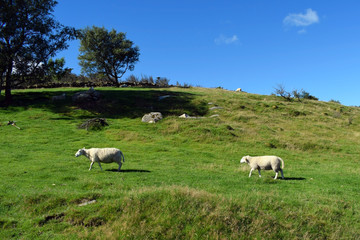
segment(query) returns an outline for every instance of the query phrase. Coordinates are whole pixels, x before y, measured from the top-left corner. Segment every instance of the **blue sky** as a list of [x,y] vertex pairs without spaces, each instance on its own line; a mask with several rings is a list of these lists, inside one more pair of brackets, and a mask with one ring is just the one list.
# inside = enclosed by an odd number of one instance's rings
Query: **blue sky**
[[[123,79],[132,74],[168,78],[173,85],[177,82],[206,87],[221,87],[231,90],[241,88],[247,92],[267,95],[273,93],[275,88],[281,83],[288,91],[303,89],[323,101],[337,100],[346,105],[360,105],[359,91],[360,83],[360,1],[354,0],[337,1],[333,0],[246,0],[130,0],[126,1],[114,0],[60,0],[54,11],[55,17],[60,23],[77,28],[96,26],[127,33],[127,38],[133,41],[140,49],[140,61],[135,66],[135,70],[124,75]],[[78,64],[79,41],[72,41],[68,50],[59,53],[57,57],[65,57],[67,67],[74,68],[73,72],[79,74],[81,69]]]

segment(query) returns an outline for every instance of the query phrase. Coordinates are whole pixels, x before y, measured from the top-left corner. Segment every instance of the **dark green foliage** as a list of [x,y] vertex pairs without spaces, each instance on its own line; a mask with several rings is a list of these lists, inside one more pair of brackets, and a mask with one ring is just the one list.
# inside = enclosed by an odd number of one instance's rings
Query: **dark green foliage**
[[0,47],[0,57],[1,63],[0,67],[1,83],[5,77],[5,101],[10,104],[11,98],[11,89],[26,82],[36,82],[41,80],[46,73],[48,60],[51,57],[55,56],[56,53],[68,47],[67,41],[75,38],[76,30],[70,27],[66,27],[62,25],[54,19],[52,13],[57,2],[53,0],[12,0],[14,1],[0,0],[1,9],[0,14]]
[[93,130],[102,130],[104,127],[109,125],[106,120],[105,118],[94,118],[86,121],[80,125],[79,126],[80,129]]
[[108,31],[103,27],[101,28],[94,26],[92,28],[88,27],[82,30],[80,35],[81,45],[79,50],[80,52],[79,58],[83,73],[85,73],[89,75],[98,73],[102,74],[115,84],[119,86],[119,80],[125,73],[128,70],[132,71],[134,69],[134,65],[139,59],[139,49],[136,45],[134,48],[132,41],[126,39],[126,34],[115,30]]
[[300,98],[305,99],[313,100],[317,100],[319,99],[314,96],[310,95],[311,94],[305,91],[303,89],[300,95]]
[[71,69],[67,68],[64,68],[65,64],[65,60],[64,58],[52,60],[54,59],[50,58],[47,64],[47,74],[46,72],[47,78],[51,81],[55,82],[60,80],[66,76],[66,74],[70,74],[71,73]]

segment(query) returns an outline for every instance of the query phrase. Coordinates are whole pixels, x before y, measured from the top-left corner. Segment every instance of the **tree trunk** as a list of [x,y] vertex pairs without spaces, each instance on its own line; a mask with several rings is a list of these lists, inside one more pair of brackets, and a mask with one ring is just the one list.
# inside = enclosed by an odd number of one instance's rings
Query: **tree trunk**
[[119,83],[117,74],[115,71],[114,76],[114,82],[116,86],[116,87],[120,87],[120,83]]
[[0,97],[1,95],[3,82],[4,77],[3,76],[4,73],[1,73],[0,86]]
[[116,79],[115,81],[116,87],[120,87],[120,82]]
[[12,63],[13,62],[9,63],[6,74],[5,91],[5,104],[8,105],[10,104],[12,99],[11,90],[11,84],[12,66],[13,68]]

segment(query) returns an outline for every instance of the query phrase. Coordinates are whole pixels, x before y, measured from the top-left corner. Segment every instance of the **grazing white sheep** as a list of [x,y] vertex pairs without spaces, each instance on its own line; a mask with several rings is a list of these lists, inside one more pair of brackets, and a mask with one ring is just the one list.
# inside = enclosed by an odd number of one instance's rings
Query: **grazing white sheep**
[[242,92],[242,89],[241,88],[237,88],[236,91],[237,92]]
[[[257,169],[259,173],[259,177],[261,177],[261,173],[260,170],[273,170],[276,174],[274,179],[277,179],[279,170],[281,173],[282,178],[284,179],[283,171],[282,168],[284,168],[284,162],[280,157],[274,156],[260,156],[256,157],[244,156],[240,161],[240,163],[248,163],[251,168],[250,172],[249,177],[251,177],[252,171],[256,169]],[[280,161],[282,164],[281,168],[280,166]]]
[[91,170],[94,163],[97,162],[102,170],[102,168],[100,162],[105,163],[110,163],[114,162],[118,163],[119,166],[118,171],[120,171],[122,165],[121,161],[125,162],[125,159],[123,154],[119,149],[115,148],[95,148],[85,149],[85,146],[84,148],[80,149],[75,153],[75,157],[79,157],[79,156],[83,155],[88,158],[91,162],[89,170]]
[[65,100],[66,99],[66,95],[64,92],[63,94],[55,96],[54,95],[51,99],[52,102],[56,101]]

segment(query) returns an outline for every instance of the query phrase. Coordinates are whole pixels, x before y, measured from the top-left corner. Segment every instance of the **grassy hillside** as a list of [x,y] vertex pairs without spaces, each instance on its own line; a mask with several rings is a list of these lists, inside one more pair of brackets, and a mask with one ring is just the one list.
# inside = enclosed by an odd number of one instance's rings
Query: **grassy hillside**
[[[360,109],[327,102],[305,100],[288,102],[279,97],[234,92],[218,89],[190,88],[151,89],[129,88],[125,89],[99,88],[102,98],[98,102],[72,103],[71,96],[82,89],[53,89],[14,91],[14,106],[0,108],[0,136],[2,140],[0,151],[0,239],[244,239],[255,238],[264,239],[360,239],[360,156],[359,138],[360,134]],[[102,172],[97,164],[88,172],[90,162],[84,157],[74,158],[75,151],[83,147],[116,147],[122,150],[126,159],[121,172],[116,172],[117,164],[102,164]],[[249,166],[238,164],[243,155],[278,155],[285,160],[284,180],[273,180],[274,172],[264,170],[260,179],[255,171],[249,179]],[[83,121],[96,117],[105,117],[110,125],[101,130],[89,131],[77,128]],[[156,124],[141,123],[141,116],[152,111],[161,111],[165,118]],[[67,92],[67,100],[58,102],[51,102],[50,97]],[[184,113],[198,117],[193,119],[177,118]],[[6,123],[13,120],[21,130]],[[158,96],[171,95],[160,101]],[[79,206],[89,201],[93,204]]]

